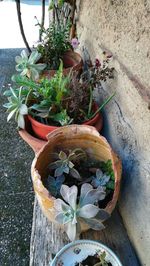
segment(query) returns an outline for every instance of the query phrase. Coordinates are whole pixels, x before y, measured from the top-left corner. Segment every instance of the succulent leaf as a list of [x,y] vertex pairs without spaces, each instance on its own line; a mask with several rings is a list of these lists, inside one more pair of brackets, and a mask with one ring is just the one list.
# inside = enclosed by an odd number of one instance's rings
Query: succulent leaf
[[17,122],[18,120],[18,127],[22,128],[23,130],[25,127],[25,123],[24,116],[20,114],[18,116]]
[[70,206],[63,201],[63,200],[59,198],[54,201],[54,206],[55,210],[59,213],[62,212],[66,213],[66,212],[70,211]]
[[27,104],[22,104],[20,107],[20,113],[21,115],[25,115],[28,114],[28,109],[26,105]]
[[85,223],[92,229],[95,230],[101,230],[105,228],[105,227],[101,221],[97,219],[93,218],[87,219],[89,218],[83,219],[82,217],[82,219],[84,222]]
[[55,221],[59,223],[60,224],[64,224],[64,214],[63,213],[59,213],[59,214],[55,216]]
[[17,109],[16,107],[15,109],[10,112],[7,118],[7,122],[13,117]]
[[78,171],[74,168],[70,167],[70,175],[76,179],[78,180],[82,180],[82,179]]
[[87,204],[93,204],[97,201],[103,200],[104,199],[106,194],[103,188],[101,187],[96,188],[98,189],[93,189],[93,188],[86,193],[84,197],[82,197],[79,203],[80,203],[80,206],[83,206]]
[[99,209],[99,211],[95,217],[95,219],[99,220],[104,221],[110,217],[110,214],[104,210],[103,209]]
[[61,167],[58,167],[55,171],[55,175],[54,173],[55,177],[62,175],[64,173],[64,169],[61,165]]
[[26,51],[27,50],[22,50],[21,53],[21,57],[25,59],[28,59],[28,55]]
[[88,183],[84,183],[81,187],[80,201],[82,201],[85,196],[89,191],[93,189],[92,185]]
[[76,230],[76,224],[68,223],[67,223],[65,225],[65,230],[70,240],[73,241],[75,240],[77,231]]
[[60,193],[66,202],[69,203],[72,208],[74,208],[77,198],[77,187],[75,185],[71,187],[69,187],[66,185],[62,185],[60,191]]
[[92,218],[96,216],[99,211],[99,208],[92,204],[88,204],[86,205],[85,205],[78,210],[77,214],[81,217],[88,218]]
[[41,57],[41,55],[42,54],[38,53],[39,52],[35,50],[34,52],[33,50],[29,57],[28,62],[28,63],[32,65],[33,64],[37,62]]

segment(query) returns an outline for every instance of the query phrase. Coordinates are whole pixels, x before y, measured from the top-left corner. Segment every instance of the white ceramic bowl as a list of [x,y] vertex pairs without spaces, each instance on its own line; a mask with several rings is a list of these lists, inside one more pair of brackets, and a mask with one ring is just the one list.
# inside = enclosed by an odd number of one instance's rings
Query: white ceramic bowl
[[98,242],[89,240],[80,240],[73,242],[65,246],[58,252],[53,260],[50,264],[50,266],[75,266],[75,263],[77,263],[81,262],[85,259],[90,255],[94,255],[95,253],[99,251],[101,252],[105,251],[106,253],[106,261],[111,263],[114,266],[123,266],[119,259],[118,258],[111,249],[110,249],[106,246]]

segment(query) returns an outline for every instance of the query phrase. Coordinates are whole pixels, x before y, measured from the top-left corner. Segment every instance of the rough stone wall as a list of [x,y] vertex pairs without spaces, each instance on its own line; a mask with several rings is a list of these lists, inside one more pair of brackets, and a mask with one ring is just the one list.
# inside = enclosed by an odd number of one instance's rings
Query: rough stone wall
[[150,98],[150,0],[81,0],[79,4],[79,14],[77,26],[77,30],[80,41],[80,47],[85,46],[88,50],[93,58],[101,56],[102,50],[110,51],[114,57],[113,64],[116,70],[116,79],[103,86],[102,95],[110,94],[115,88],[116,94],[114,99],[105,109],[104,113],[105,121],[104,132],[113,148],[119,155],[123,162],[123,175],[122,190],[119,204],[121,213],[130,238],[134,245],[141,261],[142,265],[150,266],[150,254],[149,250],[150,244],[150,112],[149,108]]

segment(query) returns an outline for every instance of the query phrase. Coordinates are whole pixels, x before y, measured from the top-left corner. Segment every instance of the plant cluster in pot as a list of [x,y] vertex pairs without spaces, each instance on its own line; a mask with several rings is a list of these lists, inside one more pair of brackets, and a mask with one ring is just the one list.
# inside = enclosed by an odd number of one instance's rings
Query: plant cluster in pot
[[70,9],[66,10],[64,7],[64,1],[53,1],[48,9],[52,9],[53,15],[48,28],[45,28],[43,24],[40,24],[38,20],[36,25],[40,27],[40,41],[36,45],[35,49],[41,54],[40,62],[46,64],[46,68],[43,72],[43,76],[47,76],[49,78],[53,76],[59,68],[60,60],[62,60],[64,67],[63,72],[65,76],[71,71],[69,70],[76,71],[80,71],[82,67],[82,59],[79,53],[75,52],[79,44],[78,39],[74,36],[70,36],[71,26],[72,28]]
[[[22,75],[15,75],[11,78],[16,84],[15,88],[11,88],[4,93],[8,98],[9,102],[4,105],[10,113],[8,116],[8,121],[14,114],[18,124],[18,127],[24,129],[25,125],[24,117],[28,114],[28,121],[29,119],[36,136],[47,141],[47,134],[61,126],[72,124],[85,124],[95,126],[100,131],[102,127],[102,117],[100,113],[101,109],[109,102],[114,95],[114,93],[109,97],[99,106],[94,101],[93,96],[93,92],[96,85],[103,78],[111,77],[112,73],[112,70],[108,68],[102,68],[96,64],[84,72],[80,76],[77,72],[72,72],[67,76],[63,76],[63,64],[61,60],[59,68],[55,75],[49,79],[45,77],[37,80],[39,76],[38,71],[43,65],[39,64],[27,65]],[[38,58],[39,54],[37,52],[33,52],[29,58],[30,63],[36,61],[34,57]],[[20,58],[17,58],[18,63]],[[19,70],[18,65],[17,68]]]
[[110,146],[104,137],[100,136],[96,129],[90,126],[82,125],[72,125],[60,128],[50,133],[48,137],[49,139],[46,145],[36,155],[31,168],[32,178],[35,192],[40,205],[44,213],[50,221],[56,222],[63,227],[71,241],[78,237],[81,232],[91,228],[95,230],[100,230],[104,228],[103,222],[108,219],[116,204],[120,188],[121,170],[121,163],[117,156],[112,150]]
[[62,265],[68,266],[72,265],[77,266],[122,266],[122,264],[119,259],[113,251],[109,248],[103,244],[99,242],[88,240],[78,240],[64,246],[56,255],[52,262],[50,262],[50,266],[64,266]]

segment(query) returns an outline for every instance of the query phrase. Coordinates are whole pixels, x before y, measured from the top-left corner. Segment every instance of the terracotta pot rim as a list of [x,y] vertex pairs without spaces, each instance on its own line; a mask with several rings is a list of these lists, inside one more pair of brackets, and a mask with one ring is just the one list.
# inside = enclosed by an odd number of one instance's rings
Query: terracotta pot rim
[[77,52],[69,50],[67,51],[62,55],[65,56],[69,56],[69,58],[71,54],[77,56],[78,57],[78,61],[77,64],[79,64],[83,62],[81,55]]
[[[19,129],[19,131],[18,132],[21,137],[32,149],[35,153],[36,155],[40,149],[47,143],[48,139],[46,138],[47,139],[42,139],[36,136],[31,133],[31,124],[28,118],[26,119],[27,125],[25,129]],[[101,115],[101,119],[93,126],[97,129],[98,132],[101,131],[102,127],[102,124],[103,118]],[[80,126],[82,126],[81,124]],[[88,126],[87,124],[86,126]],[[91,125],[90,127],[92,127]],[[57,130],[56,128],[55,130]]]
[[[41,126],[46,129],[50,128],[57,129],[62,127],[61,125],[59,126],[47,125],[38,121],[32,117],[32,116],[28,114],[28,116],[27,114],[29,121],[30,119],[30,122],[40,127]],[[97,113],[94,117],[90,119],[85,121],[86,122],[82,122],[81,124],[78,125],[94,125],[99,118],[101,118],[101,113]],[[95,102],[93,103],[96,110],[98,109],[98,106]]]
[[[62,68],[65,70],[69,70],[71,71],[72,69],[77,70],[77,68],[81,68],[83,63],[83,60],[80,54],[76,52],[69,50],[67,51],[63,54],[62,59],[62,61],[64,56],[65,58],[65,56],[72,59],[73,60],[74,58],[74,64],[73,62],[72,66]],[[59,70],[57,69],[47,69],[43,70],[43,73],[56,72]],[[75,57],[72,56],[71,58],[71,55],[74,55]],[[75,58],[76,56],[76,60]]]

